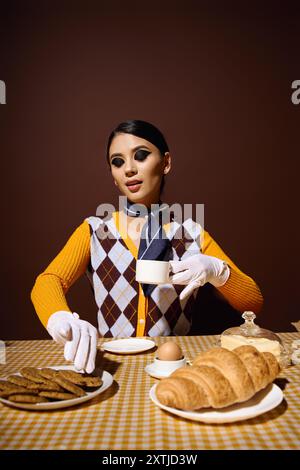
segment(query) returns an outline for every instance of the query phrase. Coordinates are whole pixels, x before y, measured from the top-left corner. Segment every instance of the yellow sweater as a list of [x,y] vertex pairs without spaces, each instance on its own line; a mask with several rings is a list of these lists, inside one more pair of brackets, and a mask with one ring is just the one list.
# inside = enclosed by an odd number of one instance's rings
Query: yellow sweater
[[[90,259],[90,230],[88,222],[84,221],[75,231],[71,236],[61,251],[43,272],[37,278],[31,293],[31,299],[38,315],[44,326],[46,326],[50,315],[59,310],[70,311],[65,295],[69,289],[76,281],[81,276],[85,273]],[[202,253],[206,255],[213,256],[227,262],[230,267],[230,275],[225,285],[217,288],[218,290],[234,308],[240,311],[250,310],[257,313],[261,310],[263,302],[263,298],[259,288],[252,278],[247,275],[240,270],[223,251],[220,247],[205,230],[202,242]],[[140,289],[140,297],[142,294],[142,289]]]

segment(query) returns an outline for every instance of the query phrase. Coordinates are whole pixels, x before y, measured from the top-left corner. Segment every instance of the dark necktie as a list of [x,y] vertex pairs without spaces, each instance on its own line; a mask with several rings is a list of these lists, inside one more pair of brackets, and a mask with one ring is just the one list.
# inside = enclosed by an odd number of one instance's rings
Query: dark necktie
[[[163,227],[163,220],[168,221],[169,207],[166,203],[160,203],[151,205],[151,209],[146,208],[145,205],[133,204],[127,199],[127,204],[124,208],[124,212],[129,216],[134,217],[145,216],[147,220],[142,229],[138,254],[138,259],[150,260],[169,261],[172,257],[172,250],[170,241],[167,237]],[[156,287],[156,285],[150,284],[141,284],[145,296],[148,297]]]

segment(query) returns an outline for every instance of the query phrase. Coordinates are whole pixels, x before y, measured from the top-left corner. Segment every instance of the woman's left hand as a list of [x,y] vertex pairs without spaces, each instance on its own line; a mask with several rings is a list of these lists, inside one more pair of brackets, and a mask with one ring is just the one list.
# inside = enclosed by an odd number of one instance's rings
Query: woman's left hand
[[170,279],[171,283],[175,284],[188,285],[180,294],[180,300],[182,300],[189,296],[193,290],[203,285],[208,282],[217,287],[224,285],[228,279],[230,272],[229,266],[223,261],[217,258],[199,253],[189,257],[181,261],[169,261],[174,275],[170,275]]

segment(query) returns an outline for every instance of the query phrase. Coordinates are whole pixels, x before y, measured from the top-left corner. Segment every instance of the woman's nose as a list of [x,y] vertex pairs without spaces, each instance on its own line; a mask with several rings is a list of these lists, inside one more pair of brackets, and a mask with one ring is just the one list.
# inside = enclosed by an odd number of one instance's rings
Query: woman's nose
[[131,176],[137,173],[137,170],[135,165],[133,161],[129,160],[125,165],[125,172],[126,176]]

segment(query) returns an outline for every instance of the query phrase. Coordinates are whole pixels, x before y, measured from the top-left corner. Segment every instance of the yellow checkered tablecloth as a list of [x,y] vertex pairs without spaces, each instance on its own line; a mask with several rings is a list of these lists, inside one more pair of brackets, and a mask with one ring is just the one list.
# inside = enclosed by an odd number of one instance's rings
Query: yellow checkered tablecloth
[[[73,450],[77,449],[110,450],[130,449],[134,450],[177,449],[300,449],[300,366],[291,366],[282,372],[277,383],[284,388],[284,400],[278,407],[262,415],[252,419],[235,423],[211,425],[187,420],[171,415],[156,407],[149,397],[149,389],[158,381],[145,373],[144,367],[153,361],[155,350],[149,352],[124,356],[105,353],[103,357],[104,369],[113,375],[114,383],[110,388],[92,400],[73,407],[59,410],[35,412],[16,409],[0,404],[0,449],[64,449]],[[0,365],[0,373],[1,377],[17,372],[22,366],[52,366],[65,364],[62,348],[53,341],[7,341],[6,346],[6,365]],[[192,359],[199,352],[213,346],[216,342],[217,336],[189,336],[175,338],[188,358]],[[286,344],[300,337],[300,333],[281,333],[281,337]],[[161,344],[166,338],[154,338],[157,345]]]

